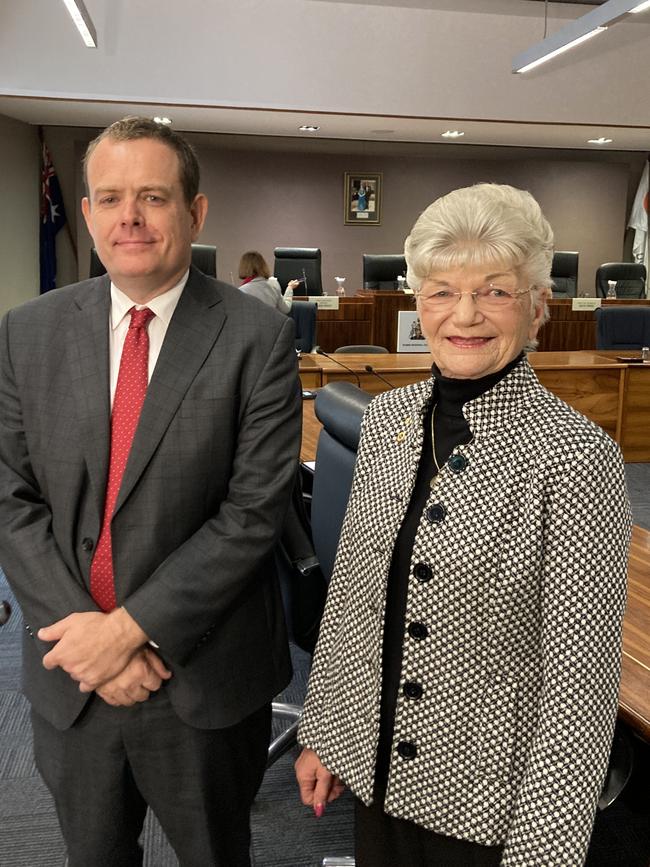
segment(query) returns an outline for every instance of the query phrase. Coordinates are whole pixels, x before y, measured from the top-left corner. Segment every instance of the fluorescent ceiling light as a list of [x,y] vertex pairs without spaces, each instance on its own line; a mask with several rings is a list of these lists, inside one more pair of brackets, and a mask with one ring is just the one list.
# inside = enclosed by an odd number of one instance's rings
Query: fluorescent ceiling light
[[597,139],[591,139],[586,143],[602,145],[605,144],[612,143],[613,140],[609,138],[601,137]]
[[605,3],[563,26],[555,33],[517,55],[513,60],[512,69],[514,73],[526,72],[593,37],[632,12],[640,12],[650,7],[650,0],[645,0],[640,5],[639,0],[609,0]]
[[154,116],[153,119],[155,123],[162,125],[171,125],[172,121],[169,117],[163,116]]
[[529,71],[580,44],[605,31],[607,28],[603,27],[599,27],[575,39],[570,42],[551,51],[523,66],[514,70],[515,72],[524,73]]
[[458,138],[464,136],[465,133],[463,131],[455,130],[448,130],[440,135],[441,137],[448,138]]
[[85,7],[83,0],[63,0],[87,48],[97,48],[97,37],[95,28],[91,18]]

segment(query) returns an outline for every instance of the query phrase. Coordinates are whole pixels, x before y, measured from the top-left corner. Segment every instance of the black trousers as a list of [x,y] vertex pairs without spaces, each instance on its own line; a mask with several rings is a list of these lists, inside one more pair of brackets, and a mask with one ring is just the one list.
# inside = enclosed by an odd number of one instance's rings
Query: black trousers
[[69,867],[140,867],[143,853],[138,842],[148,804],[152,808],[176,853],[182,867],[250,867],[250,808],[263,778],[270,735],[271,713],[269,704],[231,728],[212,730],[195,729],[181,721],[173,710],[163,687],[146,702],[130,708],[114,708],[94,696],[81,716],[69,730],[58,731],[32,710],[36,765],[53,796],[68,852]]
[[502,851],[502,846],[484,846],[468,841],[445,836],[426,829],[412,822],[387,815],[379,801],[368,807],[355,799],[355,855],[356,867],[499,867]]

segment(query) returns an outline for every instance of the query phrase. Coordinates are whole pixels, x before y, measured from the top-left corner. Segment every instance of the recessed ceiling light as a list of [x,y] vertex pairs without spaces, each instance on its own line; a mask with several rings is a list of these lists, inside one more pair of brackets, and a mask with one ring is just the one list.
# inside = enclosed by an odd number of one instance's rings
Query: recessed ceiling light
[[588,143],[602,145],[610,143],[612,143],[613,140],[609,138],[601,137],[597,139],[592,139],[588,140]]
[[461,137],[465,134],[463,131],[453,130],[448,130],[440,135],[441,137],[453,139]]
[[168,117],[164,116],[155,116],[153,119],[155,123],[157,123],[163,125],[170,125],[172,124],[172,120]]
[[311,125],[301,125],[303,126],[299,127],[299,131],[306,132],[315,132],[319,130],[321,126]]

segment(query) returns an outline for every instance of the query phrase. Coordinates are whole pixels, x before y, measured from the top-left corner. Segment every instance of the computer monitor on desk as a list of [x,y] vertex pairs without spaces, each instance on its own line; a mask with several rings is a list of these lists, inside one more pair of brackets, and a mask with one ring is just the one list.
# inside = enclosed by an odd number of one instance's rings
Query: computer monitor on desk
[[397,276],[406,276],[406,264],[404,255],[394,254],[363,254],[363,283],[364,289],[394,291],[398,289]]

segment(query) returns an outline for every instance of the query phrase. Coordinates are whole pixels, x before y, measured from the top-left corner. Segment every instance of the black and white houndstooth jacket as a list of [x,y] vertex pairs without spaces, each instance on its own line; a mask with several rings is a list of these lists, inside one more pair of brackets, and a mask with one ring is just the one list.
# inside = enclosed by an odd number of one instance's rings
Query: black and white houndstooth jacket
[[[605,770],[616,712],[630,519],[622,462],[617,445],[600,429],[542,387],[526,359],[488,392],[464,406],[473,441],[457,447],[436,479],[418,529],[413,550],[403,646],[402,683],[415,681],[423,688],[399,693],[385,810],[444,834],[488,845],[505,844],[502,865],[569,867],[583,864]],[[365,415],[355,474],[314,663],[299,738],[366,803],[371,802],[379,725],[382,631],[386,584],[393,547],[411,495],[423,441],[423,415],[432,395],[432,379],[382,394],[372,401]]]

